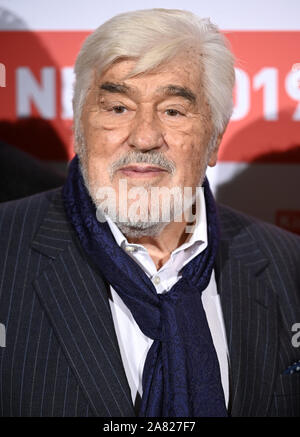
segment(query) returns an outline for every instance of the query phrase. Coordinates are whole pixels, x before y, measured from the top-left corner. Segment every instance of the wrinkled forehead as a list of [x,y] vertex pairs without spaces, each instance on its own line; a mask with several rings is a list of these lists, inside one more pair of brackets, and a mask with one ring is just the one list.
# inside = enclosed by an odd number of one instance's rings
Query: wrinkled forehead
[[170,95],[180,95],[180,88],[185,91],[185,96],[183,91],[182,96],[187,98],[193,103],[194,96],[202,96],[203,92],[203,70],[201,62],[201,54],[193,50],[187,54],[181,53],[166,61],[150,69],[134,74],[136,69],[139,65],[139,60],[130,58],[120,59],[114,62],[100,74],[95,73],[96,86],[100,87],[106,84],[104,88],[112,92],[125,91],[129,88],[138,92],[138,88],[144,89],[148,89],[152,86],[159,90],[163,91],[167,90]]
[[146,53],[137,58],[131,58],[130,56],[118,58],[109,64],[100,74],[103,74],[114,65],[124,61],[132,61],[132,71],[127,74],[134,75],[137,73],[146,73],[164,71],[170,69],[180,69],[186,67],[191,71],[194,68],[201,71],[203,67],[202,66],[203,53],[201,53],[200,47],[191,46],[187,45],[186,47],[182,48],[168,58],[163,58],[160,62],[155,55],[149,58],[148,54]]

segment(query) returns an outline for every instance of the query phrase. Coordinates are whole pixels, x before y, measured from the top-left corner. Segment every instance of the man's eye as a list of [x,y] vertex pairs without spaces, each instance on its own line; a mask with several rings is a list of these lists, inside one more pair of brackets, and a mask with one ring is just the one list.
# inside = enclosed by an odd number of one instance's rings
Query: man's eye
[[168,109],[164,112],[168,113],[166,114],[172,117],[175,117],[179,115],[183,115],[182,113],[177,110],[173,109]]
[[119,105],[120,106],[113,106],[111,110],[112,111],[115,113],[120,114],[124,113],[126,110],[127,109],[123,106]]

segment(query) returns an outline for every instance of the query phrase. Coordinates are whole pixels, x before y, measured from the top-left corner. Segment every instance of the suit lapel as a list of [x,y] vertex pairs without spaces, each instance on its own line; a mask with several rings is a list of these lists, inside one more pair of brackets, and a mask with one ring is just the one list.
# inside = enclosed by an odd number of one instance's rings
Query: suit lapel
[[72,369],[96,416],[133,416],[134,412],[128,384],[122,363],[109,305],[107,289],[103,279],[87,258],[77,243],[73,230],[66,219],[61,198],[61,192],[57,190],[55,197],[33,242],[32,247],[52,259],[48,266],[34,283],[35,288],[52,324],[58,339]]
[[222,234],[217,267],[217,280],[223,312],[229,351],[231,385],[230,408],[232,416],[265,416],[270,405],[276,372],[277,340],[277,302],[275,292],[268,288],[266,277],[268,273],[268,260],[260,250],[257,244],[250,236],[245,226],[238,226],[221,214]]

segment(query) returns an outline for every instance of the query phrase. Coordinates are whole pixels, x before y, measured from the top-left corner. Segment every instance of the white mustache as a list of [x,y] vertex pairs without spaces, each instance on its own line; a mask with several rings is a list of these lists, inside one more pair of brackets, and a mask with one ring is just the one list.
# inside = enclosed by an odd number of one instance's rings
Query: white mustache
[[110,179],[112,179],[116,171],[125,166],[131,164],[145,163],[155,165],[160,167],[173,175],[176,169],[176,166],[174,162],[168,159],[160,152],[150,152],[146,153],[140,152],[131,152],[126,155],[120,158],[111,165],[109,170],[110,174]]

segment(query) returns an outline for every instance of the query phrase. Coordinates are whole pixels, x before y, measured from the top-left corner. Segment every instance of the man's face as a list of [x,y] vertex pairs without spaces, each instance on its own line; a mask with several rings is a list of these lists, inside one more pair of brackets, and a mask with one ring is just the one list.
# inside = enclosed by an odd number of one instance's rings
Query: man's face
[[[135,60],[123,60],[111,65],[94,83],[86,99],[81,120],[85,146],[84,157],[81,161],[92,198],[96,202],[96,190],[101,187],[113,187],[117,197],[117,207],[119,203],[119,180],[126,180],[128,190],[133,187],[143,187],[148,190],[152,187],[181,187],[195,187],[202,183],[207,164],[214,165],[216,161],[216,151],[209,156],[207,146],[212,134],[212,125],[209,106],[202,92],[200,63],[193,52],[186,56],[178,56],[151,72],[125,79],[135,65]],[[133,200],[120,199],[128,202],[128,207]]]

